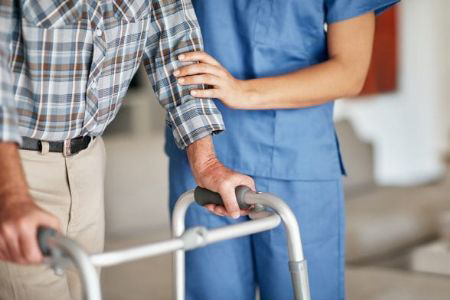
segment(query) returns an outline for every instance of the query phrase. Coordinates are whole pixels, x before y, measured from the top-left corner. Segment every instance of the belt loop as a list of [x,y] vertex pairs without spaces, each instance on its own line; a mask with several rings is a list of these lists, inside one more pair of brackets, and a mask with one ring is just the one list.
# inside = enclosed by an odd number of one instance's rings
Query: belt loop
[[67,157],[72,155],[71,150],[71,139],[67,139],[69,140],[64,140],[63,151],[63,153],[62,153],[64,157]]
[[40,141],[41,151],[40,151],[42,155],[44,155],[48,154],[50,149],[49,142],[45,141]]

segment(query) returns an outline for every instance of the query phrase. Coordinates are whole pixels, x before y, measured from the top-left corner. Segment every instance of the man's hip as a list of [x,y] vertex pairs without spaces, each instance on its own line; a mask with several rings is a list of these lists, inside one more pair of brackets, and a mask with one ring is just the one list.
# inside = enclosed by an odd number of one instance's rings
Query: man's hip
[[[76,240],[89,252],[102,252],[104,243],[104,195],[105,151],[104,144],[101,138],[90,141],[87,148],[73,155],[68,156],[63,153],[47,151],[44,145],[44,151],[28,150],[20,150],[21,159],[32,198],[40,207],[56,216],[59,220],[63,233]],[[75,271],[67,271],[65,276],[55,276],[52,270],[44,266],[20,266],[7,263],[0,263],[0,299],[16,300],[27,299],[81,299],[80,284]]]

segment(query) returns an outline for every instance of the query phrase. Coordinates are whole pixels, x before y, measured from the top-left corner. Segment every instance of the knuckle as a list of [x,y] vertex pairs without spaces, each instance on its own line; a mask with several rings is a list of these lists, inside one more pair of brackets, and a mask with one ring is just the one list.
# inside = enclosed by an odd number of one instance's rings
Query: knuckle
[[222,192],[226,191],[231,188],[233,187],[232,181],[231,183],[229,180],[224,180],[220,183],[219,190]]
[[221,76],[222,77],[228,77],[229,73],[228,75],[228,72],[221,68],[220,67],[219,73]]
[[41,259],[39,255],[35,253],[28,253],[25,258],[26,258],[26,260],[30,263],[39,263]]
[[186,67],[186,75],[191,74],[199,73],[198,72],[198,68],[199,68],[198,64],[193,64]]
[[14,230],[14,224],[13,224],[10,222],[3,222],[5,223],[1,224],[1,230],[2,234],[6,237],[10,237],[13,234]]
[[28,231],[30,228],[32,224],[31,224],[30,220],[29,220],[25,218],[22,218],[18,220],[17,219],[16,226],[20,231]]

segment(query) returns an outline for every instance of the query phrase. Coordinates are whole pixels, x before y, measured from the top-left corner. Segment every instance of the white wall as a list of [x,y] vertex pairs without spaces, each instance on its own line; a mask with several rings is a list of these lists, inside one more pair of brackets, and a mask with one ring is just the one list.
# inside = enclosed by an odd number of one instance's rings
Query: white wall
[[105,182],[105,190],[106,232],[108,236],[132,237],[141,236],[147,236],[150,232],[154,237],[156,232],[165,232],[169,229],[168,212],[168,160],[163,150],[164,142],[164,112],[155,99],[148,82],[146,82],[143,91],[128,92],[124,105],[131,109],[132,114],[131,121],[132,132],[128,134],[111,135],[104,138],[107,150],[107,172]]
[[449,37],[450,21],[448,17],[450,10],[450,0],[408,0],[402,2],[399,12],[400,64],[399,89],[396,93],[383,95],[354,101],[341,101],[337,104],[336,119],[346,118],[350,120],[361,138],[373,143],[375,148],[375,177],[379,184],[393,184],[408,185],[426,182],[437,178],[443,174],[445,167],[442,156],[449,147],[450,120],[449,89],[450,83],[449,68],[450,64]]

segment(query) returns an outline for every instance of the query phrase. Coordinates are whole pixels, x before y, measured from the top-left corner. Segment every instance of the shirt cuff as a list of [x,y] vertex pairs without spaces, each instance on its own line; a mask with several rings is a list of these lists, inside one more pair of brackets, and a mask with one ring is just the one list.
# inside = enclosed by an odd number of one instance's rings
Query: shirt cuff
[[217,108],[212,100],[200,99],[193,100],[187,101],[181,105],[168,110],[167,121],[169,126],[172,130],[173,135],[178,148],[184,149],[196,141],[210,135],[218,133],[226,129],[220,112]]
[[17,122],[13,115],[6,112],[4,107],[0,107],[0,142],[10,142],[15,143],[19,145],[21,145],[22,141],[22,137],[19,133]]

